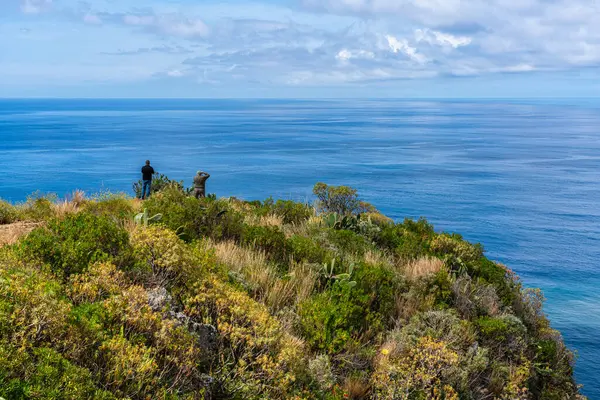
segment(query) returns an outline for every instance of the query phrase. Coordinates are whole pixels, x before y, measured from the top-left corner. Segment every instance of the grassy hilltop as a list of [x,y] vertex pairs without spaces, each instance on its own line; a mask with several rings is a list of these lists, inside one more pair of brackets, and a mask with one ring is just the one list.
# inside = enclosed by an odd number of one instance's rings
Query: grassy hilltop
[[316,184],[317,201],[315,207],[290,201],[252,201],[210,198],[199,200],[189,197],[180,184],[165,184],[145,203],[120,195],[102,195],[87,200],[80,192],[64,203],[40,196],[16,206],[0,202],[0,397],[7,399],[502,399],[582,399],[573,378],[573,356],[542,312],[542,293],[524,288],[511,270],[486,258],[481,246],[466,242],[457,234],[437,233],[426,220],[394,222],[377,212],[371,205],[360,202],[354,189]]

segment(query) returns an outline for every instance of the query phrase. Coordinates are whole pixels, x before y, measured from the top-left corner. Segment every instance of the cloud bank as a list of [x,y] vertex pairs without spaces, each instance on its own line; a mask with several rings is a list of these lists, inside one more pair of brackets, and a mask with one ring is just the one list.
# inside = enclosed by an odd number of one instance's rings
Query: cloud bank
[[[110,64],[101,57],[126,56],[130,63],[145,63],[149,55],[156,63],[143,65],[145,77],[153,67],[152,79],[186,81],[191,84],[212,85],[240,85],[249,84],[306,86],[363,84],[378,81],[484,76],[498,74],[530,74],[540,72],[589,70],[600,67],[600,3],[595,0],[332,0],[298,0],[289,8],[258,0],[253,3],[224,3],[208,0],[202,4],[185,1],[159,2],[91,0],[83,3],[69,0],[11,0],[19,3],[22,21],[31,21],[43,15],[54,18],[67,41],[98,40],[98,50],[92,55],[98,64]],[[68,29],[80,32],[85,39],[66,34]],[[27,28],[37,32],[30,22]],[[71,63],[78,64],[74,54]]]

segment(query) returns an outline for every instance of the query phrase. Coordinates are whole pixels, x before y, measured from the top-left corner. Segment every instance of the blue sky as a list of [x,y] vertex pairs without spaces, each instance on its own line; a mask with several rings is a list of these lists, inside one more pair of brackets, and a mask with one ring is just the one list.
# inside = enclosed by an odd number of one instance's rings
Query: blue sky
[[600,96],[600,1],[594,0],[223,0],[0,0],[0,97],[562,97]]

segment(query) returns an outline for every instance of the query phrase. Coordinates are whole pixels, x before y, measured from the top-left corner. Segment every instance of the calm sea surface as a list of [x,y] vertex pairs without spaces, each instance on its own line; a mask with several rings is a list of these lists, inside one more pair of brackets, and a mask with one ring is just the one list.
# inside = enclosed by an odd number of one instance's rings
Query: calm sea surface
[[148,157],[157,171],[189,183],[198,168],[211,172],[207,191],[220,195],[262,200],[269,196],[307,200],[316,181],[355,186],[363,197],[393,218],[426,216],[440,230],[459,232],[471,241],[482,242],[491,258],[503,262],[516,271],[528,286],[541,287],[548,298],[546,308],[554,327],[562,331],[569,346],[578,352],[577,376],[591,400],[600,398],[600,102],[596,100],[516,101],[267,101],[143,100],[0,100],[0,198],[22,202],[32,191],[54,192],[62,196],[77,187],[91,193],[104,189],[131,192],[131,185]]

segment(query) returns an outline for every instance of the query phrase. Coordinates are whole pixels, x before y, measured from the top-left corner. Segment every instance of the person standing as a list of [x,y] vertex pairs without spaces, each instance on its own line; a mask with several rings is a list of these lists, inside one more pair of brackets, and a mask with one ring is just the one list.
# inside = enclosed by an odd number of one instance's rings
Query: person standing
[[206,191],[205,189],[206,185],[206,181],[210,178],[210,174],[207,173],[202,171],[198,171],[196,176],[194,178],[194,188],[195,186],[194,194],[197,199],[202,197],[202,198],[206,196]]
[[145,164],[146,165],[141,168],[143,185],[142,188],[141,199],[144,200],[150,196],[151,190],[152,179],[155,172],[148,159]]

